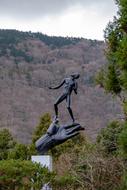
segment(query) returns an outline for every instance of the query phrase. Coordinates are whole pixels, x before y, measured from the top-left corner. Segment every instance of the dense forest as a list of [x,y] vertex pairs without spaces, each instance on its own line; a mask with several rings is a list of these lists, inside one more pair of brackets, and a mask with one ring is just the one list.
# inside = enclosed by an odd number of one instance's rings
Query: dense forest
[[73,44],[73,45],[80,41],[82,39],[80,38],[62,37],[58,37],[45,35],[41,33],[23,32],[15,30],[2,30],[1,28],[0,33],[0,56],[14,56],[15,58],[22,57],[26,62],[30,62],[33,61],[33,57],[27,53],[26,52],[27,49],[20,49],[16,47],[17,44],[23,41],[30,39],[38,39],[44,43],[49,46],[53,49],[54,48],[60,48],[60,47]]
[[123,119],[111,121],[105,128],[100,131],[94,143],[93,143],[85,136],[81,134],[75,137],[63,144],[52,149],[49,153],[53,157],[54,163],[54,169],[55,173],[48,172],[46,168],[39,167],[40,165],[31,163],[30,159],[32,154],[37,154],[35,147],[35,141],[43,134],[44,134],[51,122],[51,117],[49,113],[47,113],[41,117],[39,123],[34,130],[31,144],[27,145],[22,144],[16,141],[8,130],[4,129],[0,131],[0,189],[3,190],[18,190],[22,189],[26,190],[32,188],[36,190],[40,189],[43,184],[49,182],[54,190],[123,190],[127,190],[127,116],[127,67],[127,0],[117,0],[116,3],[119,9],[118,14],[113,21],[108,24],[105,30],[105,41],[107,45],[105,50],[108,62],[107,66],[102,68],[96,77],[96,83],[107,92],[118,98],[123,109],[124,115]]
[[12,44],[14,45],[23,40],[30,38],[33,39],[31,38],[36,38],[42,41],[47,45],[51,45],[54,48],[60,47],[71,44],[74,44],[80,41],[83,38],[66,37],[62,37],[50,36],[37,32],[39,33],[32,33],[31,31],[27,32],[25,32],[14,30],[8,30],[0,29],[0,44],[4,46],[2,47],[5,47],[9,45],[11,46]]

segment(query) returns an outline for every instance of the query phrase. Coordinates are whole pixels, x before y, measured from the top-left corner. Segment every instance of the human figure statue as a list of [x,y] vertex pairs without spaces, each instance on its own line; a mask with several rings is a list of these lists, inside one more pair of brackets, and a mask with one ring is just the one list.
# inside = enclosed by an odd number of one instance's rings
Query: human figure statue
[[71,95],[72,91],[76,92],[74,93],[77,94],[77,90],[78,86],[76,80],[77,79],[81,76],[78,74],[73,74],[71,75],[70,76],[70,77],[63,79],[63,80],[58,86],[54,87],[49,87],[49,89],[57,89],[64,85],[64,90],[63,94],[59,96],[54,105],[55,113],[55,119],[59,118],[58,117],[58,103],[59,105],[62,101],[66,100],[67,104],[67,108],[71,117],[71,118],[74,124],[75,121],[71,107],[70,108],[71,102]]
[[85,130],[84,129],[80,124],[76,123],[66,125],[62,126],[59,125],[59,121],[58,120],[54,120],[50,125],[45,135],[44,135],[38,139],[35,143],[36,148],[38,152],[42,155],[46,153],[47,153],[47,151],[57,145],[61,144],[67,140],[77,135],[78,135],[81,130]]

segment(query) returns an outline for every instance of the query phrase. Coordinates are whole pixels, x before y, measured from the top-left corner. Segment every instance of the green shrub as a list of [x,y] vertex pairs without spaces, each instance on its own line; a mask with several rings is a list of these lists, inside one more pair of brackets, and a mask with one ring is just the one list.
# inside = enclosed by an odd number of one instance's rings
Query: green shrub
[[51,123],[51,117],[49,113],[45,113],[40,119],[40,121],[38,125],[35,129],[34,134],[33,132],[32,142],[35,143],[36,141],[37,140],[43,135],[45,134]]
[[56,176],[55,180],[53,184],[53,188],[59,190],[77,190],[77,186],[76,183],[77,183],[75,178],[72,176],[68,174],[66,174],[62,176]]
[[127,159],[127,123],[126,121],[123,125],[123,128],[119,136],[119,144],[121,152],[123,157]]
[[117,189],[119,190],[126,190],[127,188],[127,171],[123,174],[122,179],[122,180],[120,188]]
[[40,164],[34,163],[33,163],[30,161],[12,160],[4,160],[0,161],[0,189],[3,190],[16,190],[14,189],[23,190],[27,190],[33,187],[34,190],[39,190],[44,184],[49,182],[53,180],[54,175],[53,174],[49,172],[47,168],[42,168]]
[[2,129],[4,130],[0,130],[0,160],[5,159],[7,159],[9,152],[12,151],[12,150],[14,147],[16,143],[13,138],[11,134],[8,129]]
[[121,134],[122,129],[122,125],[117,121],[112,121],[106,128],[102,129],[100,133],[97,137],[97,142],[100,146],[101,144],[101,147],[106,154],[113,154],[117,153],[118,149],[119,149],[119,145],[118,140],[120,132]]
[[19,144],[17,143],[13,149],[13,150],[9,152],[8,157],[8,159],[14,159],[27,160],[29,156],[28,153],[29,153],[28,150],[27,146],[23,144]]

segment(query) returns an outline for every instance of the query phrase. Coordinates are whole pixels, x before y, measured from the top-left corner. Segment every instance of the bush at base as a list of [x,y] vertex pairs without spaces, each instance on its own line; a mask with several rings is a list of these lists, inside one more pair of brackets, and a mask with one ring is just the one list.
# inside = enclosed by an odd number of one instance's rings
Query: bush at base
[[41,189],[41,188],[44,184],[49,182],[52,181],[54,175],[53,174],[49,172],[47,168],[42,168],[40,164],[33,163],[30,161],[12,160],[3,160],[1,161],[0,162],[0,189],[3,190],[23,190],[27,190],[33,187],[34,190],[36,190]]

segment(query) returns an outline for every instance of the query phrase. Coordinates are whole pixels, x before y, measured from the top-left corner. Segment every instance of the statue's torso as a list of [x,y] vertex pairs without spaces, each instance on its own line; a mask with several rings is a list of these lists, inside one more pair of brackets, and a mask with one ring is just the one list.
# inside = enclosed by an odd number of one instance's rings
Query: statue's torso
[[71,94],[72,90],[74,90],[75,85],[75,81],[70,78],[65,78],[65,84],[64,88],[66,93]]

